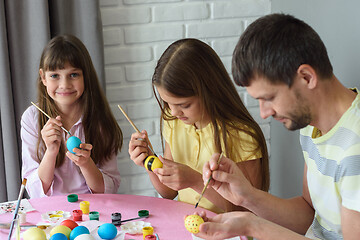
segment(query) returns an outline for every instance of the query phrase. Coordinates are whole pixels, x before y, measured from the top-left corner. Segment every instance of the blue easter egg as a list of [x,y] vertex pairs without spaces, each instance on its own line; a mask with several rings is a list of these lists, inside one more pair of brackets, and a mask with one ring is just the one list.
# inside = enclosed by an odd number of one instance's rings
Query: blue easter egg
[[73,152],[73,149],[76,148],[80,148],[81,140],[78,138],[74,136],[70,136],[72,137],[69,137],[66,143],[67,148],[71,153],[75,154],[75,152]]
[[50,240],[68,240],[67,236],[65,234],[61,233],[57,233],[53,234],[50,238]]
[[106,224],[102,224],[98,229],[98,235],[103,239],[112,239],[116,237],[117,233],[117,229],[115,225],[110,223],[104,223]]
[[75,227],[71,232],[70,235],[70,240],[74,240],[77,236],[84,234],[90,234],[89,229],[84,226],[79,226]]

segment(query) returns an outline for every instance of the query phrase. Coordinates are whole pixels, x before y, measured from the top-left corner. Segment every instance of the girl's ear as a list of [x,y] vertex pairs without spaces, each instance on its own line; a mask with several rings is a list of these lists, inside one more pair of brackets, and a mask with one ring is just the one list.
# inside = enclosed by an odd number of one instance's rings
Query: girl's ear
[[45,73],[43,70],[43,69],[40,68],[39,70],[39,74],[41,78],[42,82],[44,85],[45,86],[46,86],[46,82]]
[[303,83],[305,84],[307,88],[312,89],[316,87],[318,82],[318,80],[316,72],[314,69],[314,68],[307,64],[304,64],[300,65],[297,71],[298,76],[302,79]]

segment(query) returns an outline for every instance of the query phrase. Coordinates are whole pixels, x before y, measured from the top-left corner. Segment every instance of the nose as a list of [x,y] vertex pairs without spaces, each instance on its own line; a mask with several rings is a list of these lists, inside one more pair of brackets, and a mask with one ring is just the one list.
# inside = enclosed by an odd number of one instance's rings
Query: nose
[[271,105],[271,103],[261,100],[259,100],[260,114],[261,118],[265,119],[271,116],[275,115],[275,112]]
[[173,105],[169,105],[170,111],[171,109],[171,114],[174,116],[180,116],[181,112],[180,110],[177,106]]
[[68,77],[61,77],[59,84],[61,88],[69,88],[69,87],[71,84],[71,79]]

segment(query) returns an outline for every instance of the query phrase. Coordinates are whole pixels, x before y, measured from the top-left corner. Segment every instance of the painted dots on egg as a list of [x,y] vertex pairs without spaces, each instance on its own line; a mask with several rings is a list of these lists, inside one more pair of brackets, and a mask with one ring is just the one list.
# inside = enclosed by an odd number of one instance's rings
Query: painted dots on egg
[[185,228],[190,232],[195,234],[199,232],[199,228],[200,224],[204,223],[204,220],[198,215],[190,215],[185,218]]

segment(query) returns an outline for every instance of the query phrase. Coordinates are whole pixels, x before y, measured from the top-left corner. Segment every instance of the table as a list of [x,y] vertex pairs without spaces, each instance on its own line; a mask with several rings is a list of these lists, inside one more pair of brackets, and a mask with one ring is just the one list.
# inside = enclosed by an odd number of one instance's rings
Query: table
[[[41,221],[41,214],[50,211],[62,210],[71,212],[76,209],[80,209],[79,204],[82,201],[90,201],[90,211],[98,211],[100,214],[99,221],[104,222],[111,222],[111,214],[118,211],[122,216],[122,220],[138,217],[138,210],[149,210],[150,216],[142,221],[150,222],[155,231],[161,240],[185,240],[192,239],[191,233],[186,230],[184,226],[184,216],[195,213],[194,205],[184,203],[173,200],[151,197],[135,195],[115,194],[78,194],[79,200],[74,203],[67,202],[67,196],[58,196],[33,199],[28,200],[36,211],[26,213],[27,224],[36,224]],[[0,223],[9,222],[13,219],[13,214],[2,214],[0,217]],[[128,240],[130,239],[143,240],[143,235],[132,235],[126,234],[125,239]],[[7,239],[9,229],[0,229],[0,239]],[[208,217],[215,216],[215,213],[199,207],[195,211],[205,211]]]

